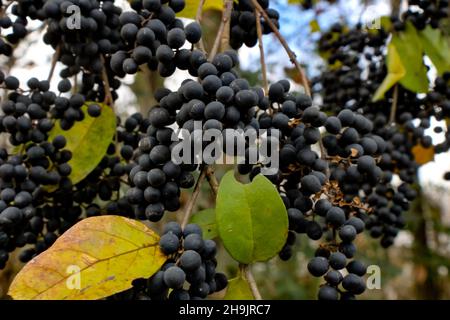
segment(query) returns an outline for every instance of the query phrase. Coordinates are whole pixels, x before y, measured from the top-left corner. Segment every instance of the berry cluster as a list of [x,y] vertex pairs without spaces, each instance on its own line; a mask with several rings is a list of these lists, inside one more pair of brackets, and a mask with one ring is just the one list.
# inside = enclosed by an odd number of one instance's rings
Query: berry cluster
[[198,169],[198,165],[203,159],[197,159],[193,151],[189,163],[176,164],[171,161],[172,148],[176,134],[173,129],[167,127],[176,123],[179,127],[192,133],[195,127],[194,122],[200,120],[203,129],[215,129],[221,131],[225,128],[241,127],[243,129],[250,123],[256,123],[255,119],[251,119],[251,109],[258,105],[262,108],[266,107],[267,99],[263,97],[261,89],[250,89],[248,82],[243,79],[239,79],[232,69],[236,62],[237,56],[232,52],[227,52],[216,56],[211,63],[206,61],[206,57],[200,51],[194,50],[191,55],[198,58],[192,63],[198,73],[200,82],[185,80],[178,91],[160,90],[156,92],[155,97],[160,104],[152,109],[149,115],[149,120],[151,125],[147,131],[147,136],[141,140],[135,158],[138,164],[130,173],[130,181],[132,188],[128,190],[127,197],[130,203],[136,206],[136,217],[146,217],[152,221],[159,221],[162,217],[165,209],[169,211],[175,211],[179,209],[179,202],[180,188],[191,188],[195,182],[192,172]]
[[[82,71],[95,74],[100,74],[104,68],[101,56],[117,51],[122,46],[119,31],[119,16],[122,12],[121,8],[115,6],[113,0],[94,1],[86,0],[75,0],[71,1],[61,0],[56,0],[52,1],[46,1],[39,15],[39,19],[44,21],[49,25],[43,38],[45,43],[50,45],[55,49],[59,48],[59,60],[67,67],[61,71],[61,75],[65,78],[75,75]],[[80,19],[72,16],[79,11],[81,15]]]
[[[134,210],[125,197],[121,196],[122,179],[129,174],[134,165],[130,160],[133,155],[133,150],[137,148],[139,141],[147,130],[148,122],[139,114],[133,114],[126,120],[124,124],[118,123],[117,132],[117,144],[111,143],[106,154],[97,166],[86,178],[74,185],[71,183],[70,179],[65,179],[64,183],[60,183],[59,188],[51,192],[46,192],[46,189],[33,192],[35,196],[33,202],[35,213],[28,222],[24,224],[24,230],[30,230],[35,236],[34,246],[22,251],[19,257],[22,262],[27,262],[35,256],[48,248],[53,243],[48,239],[55,239],[80,220],[86,217],[98,216],[106,214],[117,215],[134,218]],[[111,137],[112,142],[115,137]]]
[[[33,15],[34,11],[34,7],[29,4],[25,1],[13,4],[11,10],[11,15],[6,15],[7,4],[0,3],[0,15],[1,13],[0,22],[0,55],[4,55],[10,57],[12,54],[15,46],[23,39],[27,36],[28,32],[26,28],[28,22],[26,16]],[[11,31],[6,34],[3,32],[6,30]],[[43,2],[41,1],[34,1],[37,2]]]
[[171,258],[163,265],[163,267],[148,280],[142,279],[134,281],[133,288],[126,292],[112,297],[118,299],[124,298],[128,299],[149,300],[199,300],[207,298],[208,295],[218,292],[226,288],[228,281],[224,274],[216,272],[217,262],[215,258],[216,252],[216,243],[212,240],[204,240],[202,237],[202,230],[198,225],[192,224],[187,225],[183,230],[177,222],[170,222],[165,225],[159,244],[162,251]]
[[[316,277],[321,277],[323,276],[326,283],[319,288],[318,297],[321,300],[351,300],[355,299],[355,295],[361,294],[365,291],[366,287],[363,277],[367,271],[366,265],[356,260],[347,263],[347,256],[340,252],[333,252],[331,253],[325,249],[321,248],[317,250],[316,255],[308,264],[308,269],[311,274]],[[356,230],[350,225],[346,225],[347,229],[353,233]],[[341,272],[345,268],[348,274],[344,276]]]
[[[439,27],[440,20],[447,18],[448,16],[449,0],[414,0],[408,2],[409,7],[407,11],[403,14],[403,19],[406,21],[411,21],[417,29],[422,30],[428,25],[435,29]],[[396,30],[403,30],[404,24],[400,20],[396,20],[396,24],[395,26]]]
[[[445,142],[434,146],[432,139],[424,132],[431,127],[430,118],[442,120],[448,117],[448,74],[437,78],[433,90],[421,99],[416,94],[400,86],[386,93],[386,99],[372,103],[372,98],[387,74],[383,53],[386,46],[390,30],[381,29],[376,33],[370,33],[359,26],[346,32],[342,25],[334,25],[329,32],[323,34],[320,44],[320,49],[329,53],[328,63],[331,67],[315,80],[315,88],[322,97],[324,102],[323,109],[335,113],[350,110],[360,112],[373,122],[373,133],[385,140],[385,145],[378,158],[378,165],[384,174],[372,193],[366,193],[364,201],[368,202],[374,209],[366,223],[366,227],[374,238],[381,238],[381,244],[385,247],[391,246],[398,231],[405,225],[403,213],[409,209],[410,203],[416,196],[416,192],[412,186],[417,180],[418,165],[415,158],[414,149],[419,146],[425,149],[433,148],[436,153],[448,151],[449,147],[448,130],[445,134]],[[394,185],[393,180],[395,176],[399,177],[402,183]],[[435,133],[442,133],[445,128],[435,127]],[[396,94],[396,105],[393,113],[394,94]]]
[[[374,126],[372,122],[361,114],[348,110],[341,111],[337,116],[328,116],[318,108],[312,105],[311,98],[303,94],[291,94],[289,81],[283,80],[271,85],[264,105],[256,116],[257,122],[250,125],[267,130],[269,136],[276,137],[281,142],[279,154],[280,167],[278,172],[267,176],[277,187],[288,210],[290,232],[285,246],[280,253],[280,258],[287,261],[292,255],[292,250],[296,237],[295,233],[305,234],[313,241],[323,240],[321,247],[321,255],[344,258],[342,269],[346,266],[346,260],[354,257],[356,248],[353,242],[358,234],[364,231],[365,221],[369,220],[375,210],[372,203],[365,202],[370,194],[375,193],[376,188],[383,178],[383,171],[377,164],[379,156],[386,150],[386,143],[383,138],[372,133]],[[362,279],[351,276],[345,283],[346,297],[364,292],[364,285],[360,286]],[[249,163],[243,163],[238,166],[240,174],[250,174],[251,179],[262,172],[263,165],[253,165]],[[331,298],[331,293],[325,294],[321,290],[320,298]],[[318,144],[322,145],[322,150],[317,153],[314,147]],[[323,126],[328,133],[322,137],[320,130]],[[328,260],[327,265],[321,276],[328,270]],[[340,281],[332,285],[337,286]]]

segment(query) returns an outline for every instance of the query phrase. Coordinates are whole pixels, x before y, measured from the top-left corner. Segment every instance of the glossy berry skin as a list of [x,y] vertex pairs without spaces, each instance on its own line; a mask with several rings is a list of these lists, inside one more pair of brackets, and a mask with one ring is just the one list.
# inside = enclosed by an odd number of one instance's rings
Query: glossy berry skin
[[323,257],[314,257],[308,264],[308,269],[311,274],[316,277],[320,277],[324,275],[328,270],[329,268],[329,264],[327,259]]
[[186,278],[186,274],[185,273],[181,268],[174,266],[169,268],[164,272],[164,281],[167,286],[168,287],[174,289],[180,289],[183,285],[184,282]]

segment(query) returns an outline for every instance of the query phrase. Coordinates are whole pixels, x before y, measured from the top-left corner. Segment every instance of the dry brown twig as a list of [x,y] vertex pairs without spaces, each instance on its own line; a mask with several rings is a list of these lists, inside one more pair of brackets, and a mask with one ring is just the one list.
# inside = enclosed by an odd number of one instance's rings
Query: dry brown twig
[[207,166],[203,166],[201,170],[200,175],[195,185],[194,190],[185,208],[184,213],[182,224],[182,228],[184,229],[189,222],[191,215],[192,217],[192,212],[199,195],[201,190],[201,186],[203,182],[205,179],[207,171]]
[[306,76],[305,72],[302,67],[298,61],[296,56],[294,52],[290,48],[285,39],[281,34],[278,29],[269,17],[265,11],[256,0],[252,0],[253,6],[254,4],[256,10],[261,14],[280,42],[289,56],[290,60],[294,65],[300,74],[302,84],[304,88],[307,95],[311,96],[311,91],[308,80]]
[[[200,25],[201,23],[203,8],[205,1],[206,0],[200,0],[199,3],[196,14],[195,21]],[[203,37],[201,37],[197,45],[201,51],[206,52],[206,49],[204,44]]]
[[47,80],[50,82],[53,76],[56,66],[56,64],[59,59],[61,52],[61,45],[58,45],[56,48],[52,58],[51,65],[51,66]]
[[102,75],[102,79],[104,84],[105,98],[104,102],[112,107],[114,107],[114,100],[111,93],[111,89],[107,73],[105,65],[105,59],[103,55],[101,55],[102,65],[103,63]]
[[265,59],[264,47],[262,38],[261,17],[259,11],[255,9],[256,23],[256,27],[258,38],[258,42],[260,53],[260,60],[262,72],[262,77],[264,89],[266,94],[268,94],[268,86],[267,73]]
[[391,107],[391,111],[389,121],[389,123],[393,125],[394,124],[396,123],[396,117],[398,101],[398,97],[399,91],[398,84],[396,84],[394,88],[392,105]]
[[224,9],[223,11],[221,23],[219,27],[217,35],[215,39],[214,44],[209,55],[210,60],[214,58],[214,57],[217,53],[221,44],[222,38],[229,20],[230,20],[232,8],[233,6],[233,0],[224,0]]

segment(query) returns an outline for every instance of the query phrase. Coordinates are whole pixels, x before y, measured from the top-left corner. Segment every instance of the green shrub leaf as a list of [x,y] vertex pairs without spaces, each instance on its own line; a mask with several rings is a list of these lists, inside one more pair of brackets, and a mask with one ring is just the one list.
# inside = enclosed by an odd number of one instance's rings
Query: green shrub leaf
[[216,217],[215,210],[213,209],[208,209],[197,212],[193,215],[190,222],[198,225],[202,228],[203,232],[203,238],[206,239],[213,239],[217,237],[218,233],[216,221]]

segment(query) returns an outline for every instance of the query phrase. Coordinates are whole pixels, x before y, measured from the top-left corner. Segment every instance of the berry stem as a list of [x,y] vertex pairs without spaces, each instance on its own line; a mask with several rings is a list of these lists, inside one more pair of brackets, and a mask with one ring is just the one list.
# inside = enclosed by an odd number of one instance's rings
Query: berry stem
[[260,60],[262,72],[264,90],[268,95],[268,86],[267,73],[265,60],[264,47],[262,39],[262,38],[261,17],[259,12],[255,8],[254,13],[255,11],[256,21],[256,27],[258,39],[258,43],[260,52]]
[[50,82],[53,76],[55,70],[56,64],[60,56],[61,50],[61,45],[58,45],[56,48],[52,58],[50,71],[47,80]]
[[221,24],[220,24],[217,35],[214,42],[213,48],[212,48],[209,56],[211,61],[217,53],[219,49],[221,42],[223,36],[226,28],[226,25],[228,25],[228,21],[230,20],[233,3],[233,1],[231,0],[224,0],[224,10],[222,16]]
[[72,93],[74,94],[77,93],[78,89],[78,81],[77,77],[78,79],[77,75],[74,75],[73,78],[74,84],[72,89]]
[[194,190],[190,198],[189,199],[185,209],[182,225],[183,230],[189,222],[193,209],[201,190],[201,186],[206,176],[207,168],[206,166],[202,166],[199,178],[198,178],[194,188]]
[[104,84],[105,98],[104,102],[112,107],[113,107],[113,102],[114,104],[113,98],[111,94],[111,90],[110,86],[106,69],[105,64],[105,59],[103,55],[101,55],[102,65],[103,63],[102,73],[102,77]]
[[219,187],[219,184],[216,177],[214,173],[214,169],[212,166],[208,166],[206,170],[206,177],[209,183],[213,193],[215,197],[217,196]]
[[259,12],[264,18],[284,48],[288,55],[291,61],[299,72],[300,73],[301,81],[307,95],[311,96],[311,91],[308,80],[306,76],[305,72],[302,67],[298,61],[294,52],[290,48],[285,39],[281,34],[278,29],[268,16],[264,9],[260,5],[256,0],[252,0],[253,5],[255,6],[255,10],[259,11]]
[[[203,8],[205,1],[206,0],[200,0],[197,10],[195,20],[200,26],[201,24]],[[198,45],[199,49],[203,52],[206,52],[206,49],[204,44],[203,37],[201,37],[198,43]]]
[[391,107],[391,111],[390,115],[389,122],[391,125],[395,124],[396,120],[397,107],[398,103],[398,84],[396,84],[394,88],[392,105]]
[[2,7],[0,13],[0,17],[2,17],[6,15],[8,9],[14,2],[15,1],[10,1],[10,2],[4,5],[4,7]]
[[262,297],[260,293],[253,275],[250,267],[251,266],[242,264],[241,263],[240,268],[241,273],[247,281],[249,285],[255,300],[262,300]]

